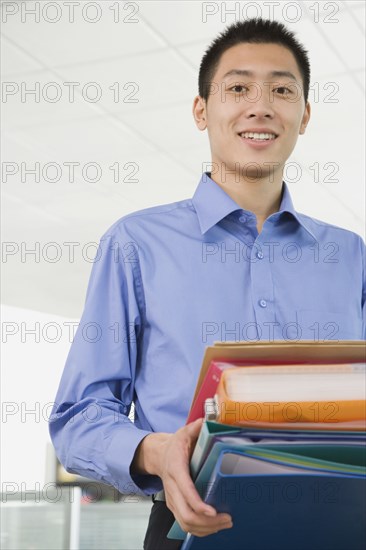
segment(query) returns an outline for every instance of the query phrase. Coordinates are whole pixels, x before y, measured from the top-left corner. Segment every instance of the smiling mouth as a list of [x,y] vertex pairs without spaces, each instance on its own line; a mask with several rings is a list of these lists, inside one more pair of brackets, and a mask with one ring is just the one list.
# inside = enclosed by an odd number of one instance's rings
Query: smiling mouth
[[241,137],[247,139],[258,141],[272,141],[274,140],[279,136],[273,133],[267,133],[247,132],[243,132],[238,134]]

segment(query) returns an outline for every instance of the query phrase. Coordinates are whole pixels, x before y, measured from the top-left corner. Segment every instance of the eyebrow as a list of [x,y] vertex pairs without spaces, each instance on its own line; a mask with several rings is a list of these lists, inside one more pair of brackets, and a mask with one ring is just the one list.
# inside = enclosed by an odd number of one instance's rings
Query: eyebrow
[[[229,71],[223,76],[224,79],[230,76],[242,76],[253,77],[254,75],[255,74],[251,71],[242,69],[233,69]],[[276,70],[277,71],[272,71],[267,75],[271,78],[276,77],[286,77],[291,79],[297,82],[296,78],[292,73],[288,71],[284,71]]]

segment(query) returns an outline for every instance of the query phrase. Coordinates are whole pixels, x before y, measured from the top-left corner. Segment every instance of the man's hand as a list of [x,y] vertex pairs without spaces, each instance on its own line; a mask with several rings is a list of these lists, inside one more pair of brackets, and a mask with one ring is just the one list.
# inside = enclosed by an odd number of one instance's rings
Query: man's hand
[[205,536],[216,532],[220,530],[232,527],[231,515],[224,513],[217,513],[213,507],[203,502],[196,490],[189,471],[189,462],[202,425],[202,418],[183,427],[173,434],[158,433],[149,435],[144,438],[137,449],[131,471],[158,475],[162,480],[164,487],[167,507],[171,510],[183,530],[197,536]]

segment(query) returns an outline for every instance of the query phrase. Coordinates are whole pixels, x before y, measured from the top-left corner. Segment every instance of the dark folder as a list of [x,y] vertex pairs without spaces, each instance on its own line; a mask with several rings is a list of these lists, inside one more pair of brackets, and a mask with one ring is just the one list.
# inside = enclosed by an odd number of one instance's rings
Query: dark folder
[[366,538],[366,477],[361,464],[360,473],[347,473],[339,470],[331,470],[325,461],[317,466],[313,464],[309,467],[306,461],[290,465],[278,459],[258,456],[248,456],[241,452],[229,451],[222,451],[208,485],[205,501],[216,508],[218,512],[228,512],[233,518],[233,527],[205,537],[199,537],[188,535],[181,550],[346,550],[365,550]]

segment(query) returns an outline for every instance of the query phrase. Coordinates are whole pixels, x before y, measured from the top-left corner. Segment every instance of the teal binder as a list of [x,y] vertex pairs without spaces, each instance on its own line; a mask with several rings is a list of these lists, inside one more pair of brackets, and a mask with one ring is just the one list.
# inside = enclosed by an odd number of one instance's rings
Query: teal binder
[[365,433],[361,431],[344,431],[340,430],[336,431],[314,430],[286,430],[284,424],[284,429],[280,430],[273,430],[251,427],[240,427],[218,423],[211,421],[204,421],[191,459],[190,470],[194,480],[207,457],[212,446],[215,437],[220,436],[229,436],[241,438],[249,438],[253,440],[259,440],[265,438],[286,438],[299,440],[311,437],[315,439],[336,439],[343,438],[347,440],[365,440]]

